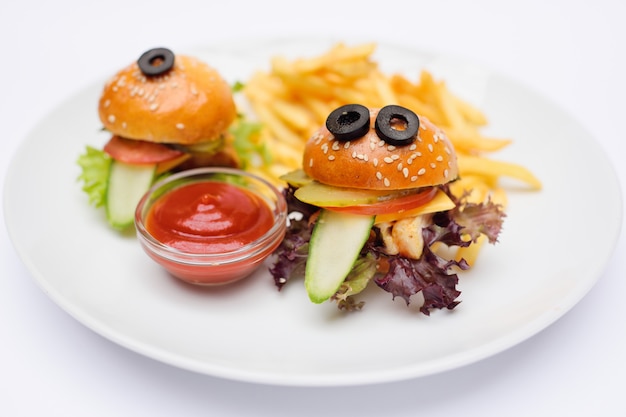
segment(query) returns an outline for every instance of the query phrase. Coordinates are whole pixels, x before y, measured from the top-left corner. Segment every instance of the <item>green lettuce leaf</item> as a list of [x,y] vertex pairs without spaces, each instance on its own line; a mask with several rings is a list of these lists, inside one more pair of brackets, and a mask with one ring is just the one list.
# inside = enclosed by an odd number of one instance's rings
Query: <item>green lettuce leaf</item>
[[266,166],[270,164],[272,160],[271,155],[269,151],[263,142],[259,140],[259,135],[263,126],[260,123],[248,121],[242,115],[230,127],[230,132],[234,138],[233,146],[241,159],[242,167],[244,169],[250,166]]
[[79,156],[77,163],[81,167],[82,171],[78,178],[78,180],[83,182],[82,190],[89,196],[89,202],[96,207],[104,206],[108,178],[111,161],[111,158],[103,151],[87,145],[84,153]]
[[342,284],[338,291],[331,299],[337,302],[337,306],[341,310],[353,311],[361,309],[365,303],[362,301],[356,301],[353,296],[361,292],[366,288],[368,284],[375,276],[377,272],[377,258],[371,253],[365,253],[356,261],[351,271]]

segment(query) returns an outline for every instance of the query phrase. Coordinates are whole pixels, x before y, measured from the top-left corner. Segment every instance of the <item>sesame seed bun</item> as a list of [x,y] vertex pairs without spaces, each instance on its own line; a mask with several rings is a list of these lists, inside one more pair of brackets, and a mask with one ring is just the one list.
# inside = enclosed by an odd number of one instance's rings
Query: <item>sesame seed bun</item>
[[442,130],[423,117],[419,115],[420,125],[417,138],[411,145],[397,146],[389,145],[378,136],[374,128],[374,122],[380,109],[370,109],[370,129],[364,136],[347,142],[336,140],[333,134],[323,125],[306,143],[303,158],[303,169],[308,176],[322,183],[333,186],[377,190],[391,190],[406,189],[440,185],[450,182],[458,177],[458,168],[456,154],[450,141]]
[[105,84],[98,106],[99,116],[105,128],[112,133],[126,138],[161,143],[170,143],[188,145],[219,139],[221,135],[233,121],[236,115],[236,109],[230,87],[215,69],[195,58],[182,55],[176,55],[173,68],[165,74],[154,76],[145,76],[135,62],[118,72]]

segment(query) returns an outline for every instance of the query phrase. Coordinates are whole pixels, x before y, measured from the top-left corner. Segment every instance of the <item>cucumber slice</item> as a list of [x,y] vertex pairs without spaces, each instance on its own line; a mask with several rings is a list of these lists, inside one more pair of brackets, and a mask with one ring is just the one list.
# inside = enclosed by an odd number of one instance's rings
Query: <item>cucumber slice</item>
[[315,303],[322,303],[335,294],[351,270],[361,250],[369,237],[375,216],[367,216],[336,212],[328,210],[321,210],[310,240],[309,255],[306,265],[305,276],[305,287],[311,301]]
[[125,228],[133,224],[135,211],[137,205],[139,201],[152,184],[154,180],[157,164],[139,165],[129,164],[113,160],[110,167],[105,199],[107,219],[112,226],[121,229]]

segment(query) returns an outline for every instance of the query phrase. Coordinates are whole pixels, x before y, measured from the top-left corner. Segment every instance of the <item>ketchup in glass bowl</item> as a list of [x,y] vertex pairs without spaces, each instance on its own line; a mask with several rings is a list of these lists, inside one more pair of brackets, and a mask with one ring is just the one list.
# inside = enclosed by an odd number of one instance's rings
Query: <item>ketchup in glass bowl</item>
[[287,207],[283,196],[273,185],[258,176],[244,171],[228,168],[211,167],[189,170],[172,175],[157,183],[143,196],[136,209],[135,222],[138,238],[143,249],[150,257],[174,276],[189,283],[204,285],[218,285],[236,281],[252,274],[277,247],[285,235],[287,219]]

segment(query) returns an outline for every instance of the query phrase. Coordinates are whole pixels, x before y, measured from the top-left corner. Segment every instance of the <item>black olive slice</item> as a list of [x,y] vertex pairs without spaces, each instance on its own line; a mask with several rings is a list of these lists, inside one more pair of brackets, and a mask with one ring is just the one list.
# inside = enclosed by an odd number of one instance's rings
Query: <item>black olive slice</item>
[[143,74],[147,76],[156,76],[164,74],[171,70],[173,68],[175,55],[172,51],[166,48],[154,48],[143,53],[138,60],[137,63]]
[[326,127],[334,136],[338,141],[347,141],[364,136],[369,131],[370,121],[370,116],[369,109],[363,105],[355,104],[348,104],[340,107],[331,112],[326,121]]
[[391,145],[398,146],[408,145],[414,142],[417,136],[419,125],[419,117],[412,111],[399,105],[388,105],[379,110],[375,123],[375,129],[379,137],[387,143]]

